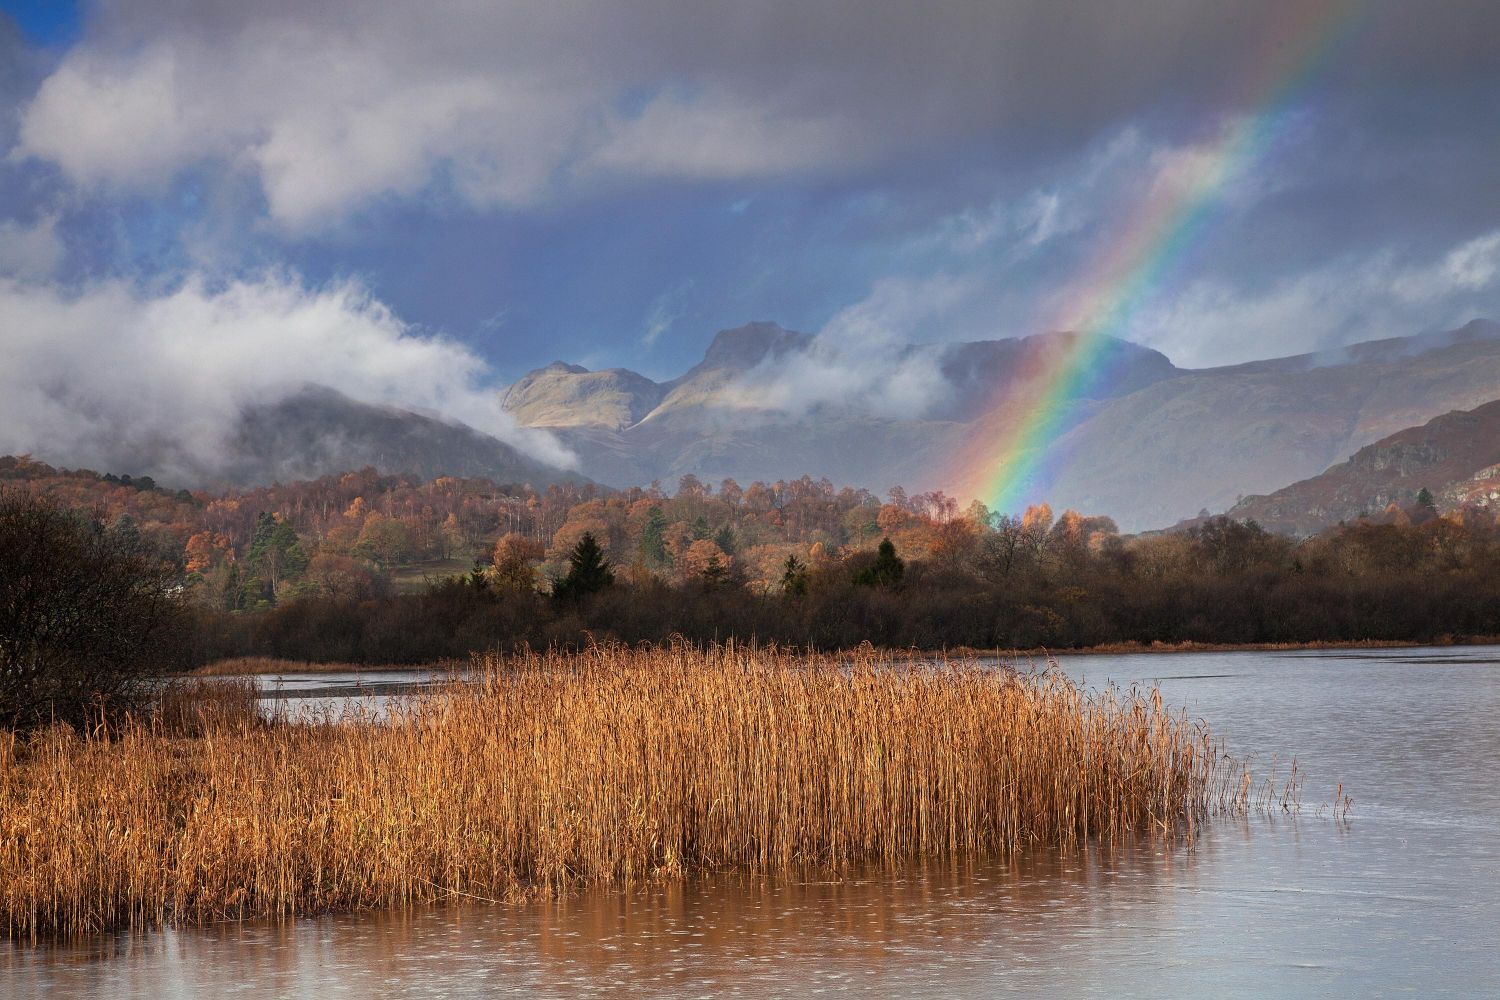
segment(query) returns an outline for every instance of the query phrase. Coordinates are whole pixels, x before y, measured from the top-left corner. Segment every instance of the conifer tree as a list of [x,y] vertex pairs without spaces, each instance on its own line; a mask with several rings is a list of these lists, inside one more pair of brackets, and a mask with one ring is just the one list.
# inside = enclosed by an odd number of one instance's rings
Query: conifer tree
[[889,587],[899,583],[904,575],[904,561],[897,556],[894,546],[889,537],[885,537],[879,545],[874,563],[856,576],[856,583],[867,586]]
[[784,565],[784,570],[781,580],[781,588],[784,595],[791,597],[806,594],[808,587],[808,568],[793,555],[789,555]]
[[569,571],[553,588],[554,596],[561,599],[577,599],[600,591],[614,584],[614,576],[601,548],[592,533],[586,532],[575,546],[569,557]]
[[672,560],[665,544],[666,519],[659,507],[653,505],[648,512],[646,523],[642,532],[639,544],[641,554],[647,565],[653,568],[660,568],[670,565]]

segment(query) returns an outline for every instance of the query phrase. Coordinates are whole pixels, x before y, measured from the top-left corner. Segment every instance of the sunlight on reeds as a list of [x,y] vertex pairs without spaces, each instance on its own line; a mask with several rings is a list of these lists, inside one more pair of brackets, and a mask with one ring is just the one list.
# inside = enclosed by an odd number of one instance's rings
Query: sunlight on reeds
[[417,903],[457,897],[506,898],[588,882],[619,881],[730,867],[748,871],[987,852],[1134,834],[1189,835],[1202,816],[1251,808],[1252,782],[1202,727],[1164,708],[1158,693],[1083,693],[1055,671],[1022,676],[969,661],[909,661],[867,648],[835,658],[729,644],[483,657],[442,691],[400,702],[382,719],[354,716],[312,723],[248,722],[226,689],[214,711],[166,705],[159,718],[83,735],[60,727],[26,738],[0,736],[0,902],[8,934],[83,933],[112,927]]
[[[201,677],[276,674],[333,673],[359,673],[369,671],[373,668],[357,664],[334,662],[307,662],[260,656],[247,656],[220,660],[198,668],[192,673]],[[389,669],[411,669],[407,668],[384,668]]]

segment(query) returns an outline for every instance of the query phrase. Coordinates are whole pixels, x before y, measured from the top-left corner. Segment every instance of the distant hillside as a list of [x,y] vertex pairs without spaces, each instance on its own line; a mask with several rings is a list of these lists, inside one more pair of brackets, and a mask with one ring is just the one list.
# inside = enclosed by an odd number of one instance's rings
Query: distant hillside
[[1198,371],[1158,383],[1102,406],[1062,440],[1055,478],[1044,486],[1053,503],[1115,513],[1123,527],[1159,527],[1196,514],[1200,509],[1225,510],[1245,495],[1263,494],[1317,474],[1371,443],[1455,409],[1471,409],[1493,400],[1500,389],[1500,325],[1477,322],[1447,334],[1357,345],[1337,352]]
[[[1114,339],[1099,352],[1102,377],[1075,406],[1071,421],[1020,502],[1040,501],[1114,517],[1126,531],[1163,526],[1317,474],[1365,445],[1454,409],[1472,409],[1500,395],[1500,325],[1479,320],[1455,331],[1362,343],[1333,351],[1204,370],[1180,370],[1159,352]],[[928,358],[944,383],[920,414],[878,416],[854,406],[820,406],[796,413],[770,406],[744,391],[748,372],[764,385],[797,362],[803,370],[822,364],[808,337],[766,322],[718,333],[701,362],[678,378],[661,384],[621,368],[597,373],[561,362],[529,374],[507,392],[503,404],[524,425],[549,428],[580,454],[585,472],[614,486],[673,481],[690,472],[707,481],[793,478],[808,472],[854,486],[961,492],[954,467],[960,455],[984,454],[995,429],[984,417],[1008,401],[1037,397],[1052,357],[1072,345],[1072,333],[943,345],[910,345],[898,356]]]
[[1228,511],[1237,519],[1253,519],[1270,529],[1302,535],[1311,534],[1338,523],[1381,511],[1391,504],[1412,507],[1420,490],[1427,488],[1441,505],[1490,504],[1500,470],[1500,399],[1470,410],[1449,412],[1417,427],[1405,429],[1358,450],[1352,457],[1318,475],[1267,495],[1247,497]]
[[555,482],[586,482],[586,477],[545,465],[501,441],[465,425],[398,408],[361,403],[327,387],[310,386],[276,403],[247,407],[220,469],[208,478],[239,484],[261,484],[306,479],[369,466],[383,473],[407,473],[428,479],[440,476],[481,477],[502,483],[529,483],[540,488]]

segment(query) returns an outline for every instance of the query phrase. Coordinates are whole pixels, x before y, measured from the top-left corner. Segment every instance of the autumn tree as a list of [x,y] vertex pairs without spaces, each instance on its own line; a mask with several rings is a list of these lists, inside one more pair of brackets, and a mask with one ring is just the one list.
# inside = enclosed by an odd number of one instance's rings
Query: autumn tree
[[723,580],[732,562],[730,558],[713,540],[705,538],[694,541],[687,547],[677,564],[682,581],[716,582]]
[[536,590],[538,577],[534,562],[542,558],[544,552],[540,544],[528,540],[518,533],[510,533],[501,537],[497,542],[492,557],[491,576],[498,590],[515,593],[528,593]]
[[418,547],[410,527],[406,522],[398,518],[389,518],[377,513],[371,513],[366,518],[357,541],[351,554],[372,560],[385,569],[411,562],[415,559]]
[[226,536],[209,531],[200,531],[190,536],[184,546],[184,569],[191,574],[200,574],[206,572],[219,562],[232,561],[234,556],[232,544]]
[[348,556],[329,553],[320,553],[311,559],[298,590],[320,596],[337,599],[364,600],[380,596],[388,590],[387,582],[367,561]]

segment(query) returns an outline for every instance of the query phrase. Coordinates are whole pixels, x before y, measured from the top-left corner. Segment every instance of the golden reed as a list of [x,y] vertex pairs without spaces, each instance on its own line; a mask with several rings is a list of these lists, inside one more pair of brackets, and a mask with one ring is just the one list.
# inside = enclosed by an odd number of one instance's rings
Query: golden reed
[[907,660],[867,648],[834,657],[725,643],[705,649],[681,644],[658,648],[595,647],[583,652],[481,657],[442,691],[401,702],[381,719],[352,715],[315,722],[253,720],[243,692],[199,680],[202,713],[170,702],[156,718],[86,735],[58,727],[29,737],[0,736],[0,909],[10,936],[87,933],[109,928],[430,902],[454,897],[511,898],[536,890],[728,867],[750,871],[1022,848],[1143,832],[1186,834],[1204,814],[1250,808],[1250,781],[1201,727],[1164,709],[1158,694],[1083,693],[1056,672],[1022,676],[967,661]]

